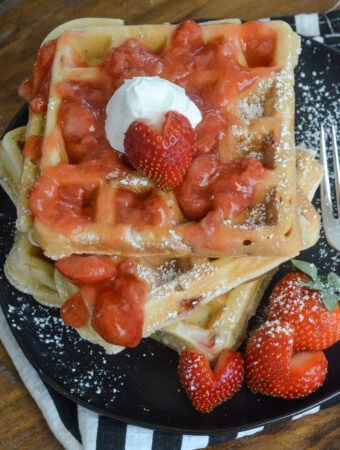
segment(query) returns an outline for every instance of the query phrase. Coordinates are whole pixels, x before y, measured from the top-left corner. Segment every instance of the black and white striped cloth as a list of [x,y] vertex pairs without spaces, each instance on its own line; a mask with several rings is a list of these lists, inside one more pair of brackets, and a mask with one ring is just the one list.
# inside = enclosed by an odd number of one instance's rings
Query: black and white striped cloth
[[[50,429],[62,445],[68,450],[192,450],[224,442],[262,431],[264,427],[249,430],[237,433],[232,433],[216,436],[195,436],[165,433],[131,425],[127,425],[119,421],[108,418],[80,406],[62,396],[44,383],[23,354],[7,324],[2,312],[0,310],[0,339],[7,350],[25,385],[40,409],[45,418]],[[283,17],[298,33],[340,50],[340,11],[334,11],[326,14],[304,14],[293,17]],[[294,417],[290,420],[299,419],[302,415],[317,413],[320,409],[320,405]],[[321,409],[332,406],[340,401],[339,396],[322,405]]]

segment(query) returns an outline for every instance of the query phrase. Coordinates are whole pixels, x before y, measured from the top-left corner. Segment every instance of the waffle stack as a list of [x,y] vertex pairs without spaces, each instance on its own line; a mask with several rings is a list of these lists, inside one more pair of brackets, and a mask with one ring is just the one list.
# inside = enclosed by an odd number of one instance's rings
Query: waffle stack
[[[226,127],[216,146],[220,159],[241,160],[256,156],[269,173],[250,205],[238,217],[221,222],[224,240],[221,247],[212,241],[205,246],[188,238],[196,233],[198,223],[189,220],[184,216],[174,191],[161,191],[149,180],[124,163],[106,141],[102,145],[107,169],[93,167],[93,153],[81,154],[81,142],[93,137],[91,129],[83,130],[65,111],[74,100],[68,94],[84,84],[92,88],[81,92],[77,105],[93,103],[90,107],[95,110],[98,97],[105,102],[115,89],[115,80],[108,78],[101,68],[108,52],[122,45],[128,37],[137,39],[159,56],[170,47],[176,27],[171,25],[123,26],[121,22],[108,19],[83,19],[65,24],[52,32],[44,42],[49,48],[50,61],[44,65],[41,77],[35,77],[36,90],[44,94],[30,103],[30,116],[28,125],[7,134],[2,141],[0,157],[1,182],[17,207],[18,214],[16,240],[5,267],[8,280],[21,291],[31,294],[41,303],[60,307],[64,301],[77,291],[77,287],[54,268],[54,261],[74,253],[109,255],[117,262],[127,257],[134,257],[138,276],[147,283],[148,293],[145,307],[143,337],[152,336],[178,350],[186,346],[200,348],[212,361],[225,346],[236,348],[242,339],[247,322],[254,313],[275,268],[304,248],[315,244],[319,233],[319,218],[310,201],[320,180],[321,170],[310,152],[298,150],[297,159],[294,144],[294,110],[293,72],[299,49],[298,38],[284,22],[272,22],[260,29],[257,45],[269,40],[273,47],[268,61],[259,61],[264,65],[258,68],[252,54],[251,25],[240,25],[235,21],[202,24],[205,46],[214,45],[215,41],[226,39],[237,51],[239,64],[254,78],[249,88],[236,95],[228,106]],[[39,192],[39,185],[48,182],[54,183],[63,194],[76,184],[86,191],[91,203],[76,209],[75,222],[79,227],[63,229],[66,210],[60,209],[51,221],[29,205],[29,198]],[[122,190],[136,196],[157,195],[169,211],[169,221],[163,226],[118,222],[116,209],[111,207]],[[124,348],[105,341],[92,327],[89,320],[86,325],[76,329],[81,336],[104,347],[108,353],[116,353]],[[68,127],[72,128],[72,140],[67,132]],[[102,138],[94,132],[97,143]]]

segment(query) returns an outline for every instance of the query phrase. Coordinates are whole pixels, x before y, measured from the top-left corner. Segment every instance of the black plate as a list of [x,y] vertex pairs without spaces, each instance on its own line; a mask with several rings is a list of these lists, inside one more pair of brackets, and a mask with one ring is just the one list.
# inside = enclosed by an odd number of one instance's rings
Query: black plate
[[[108,356],[98,347],[79,338],[78,333],[64,324],[57,309],[41,306],[30,297],[15,290],[7,281],[1,269],[0,277],[0,299],[3,310],[19,344],[28,358],[44,380],[62,394],[80,404],[103,414],[123,421],[156,429],[198,434],[239,431],[267,424],[303,411],[335,396],[340,390],[340,342],[326,351],[329,364],[327,379],[320,389],[308,397],[296,400],[287,400],[251,394],[245,386],[232,398],[205,416],[195,411],[182,389],[176,372],[178,357],[176,353],[150,339],[145,339],[137,348],[125,351],[115,356]],[[303,40],[303,50],[296,73],[296,123],[297,143],[304,142],[307,146],[318,147],[319,125],[321,121],[340,121],[340,108],[334,104],[340,100],[338,81],[340,62],[340,54],[312,41]],[[323,235],[315,247],[301,254],[300,259],[315,262],[322,274],[331,270],[339,272],[340,254],[328,247]],[[0,192],[1,217],[0,248],[1,267],[11,246],[14,231],[15,211],[5,192]],[[9,129],[25,124],[27,119],[27,108],[23,108],[11,123]],[[291,268],[288,262],[281,267],[268,291],[272,289],[273,283]],[[249,326],[254,327],[257,318]]]

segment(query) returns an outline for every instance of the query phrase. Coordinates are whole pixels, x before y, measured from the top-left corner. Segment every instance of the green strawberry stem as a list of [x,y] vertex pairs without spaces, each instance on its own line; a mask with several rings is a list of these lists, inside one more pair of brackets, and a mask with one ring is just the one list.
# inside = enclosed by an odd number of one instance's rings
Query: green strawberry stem
[[327,277],[318,274],[316,266],[312,263],[300,260],[292,259],[291,261],[294,266],[302,272],[308,275],[312,279],[302,284],[307,288],[319,291],[323,302],[328,311],[332,313],[336,308],[338,304],[340,297],[340,278],[337,274],[333,272],[329,273]]

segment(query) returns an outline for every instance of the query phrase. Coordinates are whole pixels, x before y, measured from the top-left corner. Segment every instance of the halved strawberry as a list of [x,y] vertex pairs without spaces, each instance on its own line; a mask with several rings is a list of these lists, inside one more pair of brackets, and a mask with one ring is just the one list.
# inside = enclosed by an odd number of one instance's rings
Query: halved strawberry
[[294,337],[294,328],[288,323],[283,321],[275,320],[276,321],[266,322],[258,329],[255,332],[248,341],[245,354],[246,370],[246,378],[249,389],[254,393],[259,393],[286,398],[298,398],[308,395],[313,392],[321,386],[326,376],[327,370],[327,361],[323,351],[316,351],[293,353]]
[[174,111],[166,112],[164,123],[163,121],[162,134],[158,134],[155,130],[142,121],[136,121],[131,124],[126,133],[124,144],[126,154],[133,166],[143,174],[152,180],[156,185],[165,190],[172,189],[181,183],[195,151],[195,134],[188,119],[184,116]]
[[84,302],[79,292],[77,293],[65,301],[61,308],[60,313],[61,317],[65,323],[75,328],[79,328],[85,325],[89,319],[90,315]]
[[306,350],[322,350],[332,345],[340,339],[340,305],[338,304],[332,313],[327,309],[318,290],[308,288],[304,284],[310,281],[310,277],[303,273],[299,272],[294,272],[287,275],[277,283],[271,295],[267,318],[269,321],[277,319],[288,322],[295,328],[294,339],[294,352]]
[[226,349],[221,353],[213,371],[212,370],[205,354],[193,349],[184,349],[180,356],[178,370],[180,380],[196,410],[203,413],[207,413],[234,394],[242,385],[244,377],[244,362],[241,354],[230,349]]
[[70,256],[60,259],[55,263],[56,267],[61,274],[67,278],[75,282],[90,283],[96,283],[105,281],[115,277],[117,272],[117,269],[115,264],[110,256],[100,255],[86,255],[84,254],[80,255],[74,254]]

